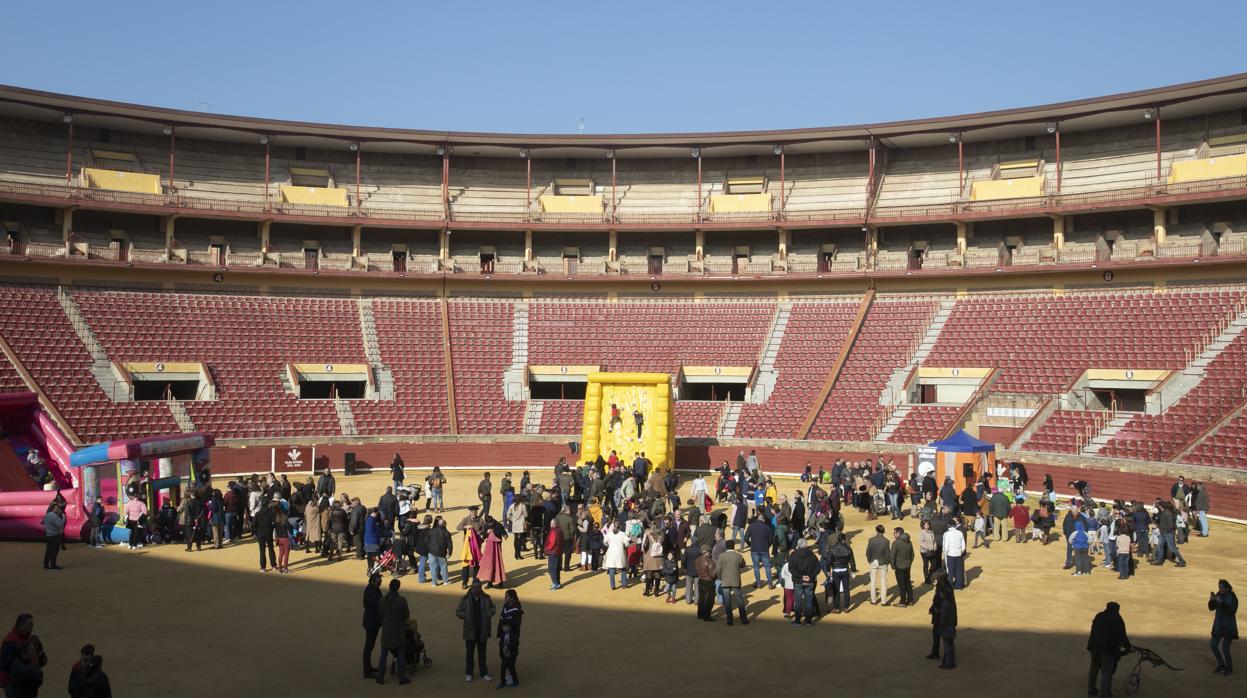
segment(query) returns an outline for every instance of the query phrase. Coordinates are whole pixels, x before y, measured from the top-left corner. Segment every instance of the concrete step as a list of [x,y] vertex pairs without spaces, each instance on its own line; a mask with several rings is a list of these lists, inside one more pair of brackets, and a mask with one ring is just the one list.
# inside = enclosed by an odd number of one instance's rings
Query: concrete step
[[358,436],[358,431],[350,404],[350,400],[340,399],[335,399],[334,404],[338,419],[342,435],[347,436]]
[[540,428],[543,412],[544,402],[540,400],[529,400],[525,408],[524,425],[524,434],[536,434],[540,433]]
[[1101,430],[1083,449],[1083,453],[1089,455],[1096,454],[1135,416],[1140,413],[1132,412],[1118,412],[1117,416],[1107,422]]
[[166,404],[180,430],[185,433],[198,431],[193,421],[182,402],[175,400],[168,400]]

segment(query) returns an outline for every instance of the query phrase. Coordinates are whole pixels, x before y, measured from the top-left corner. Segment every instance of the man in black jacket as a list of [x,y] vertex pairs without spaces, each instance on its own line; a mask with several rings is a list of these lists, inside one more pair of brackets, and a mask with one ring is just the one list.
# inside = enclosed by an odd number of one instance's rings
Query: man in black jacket
[[769,552],[773,536],[773,529],[765,520],[764,515],[759,514],[753,523],[749,525],[745,535],[745,540],[750,549],[752,565],[755,579],[754,585],[755,589],[761,588],[761,578],[759,572],[759,565],[765,572],[768,586],[773,589],[775,585],[771,570],[771,558]]
[[792,624],[810,625],[814,616],[814,591],[820,564],[818,559],[808,546],[808,542],[804,537],[797,540],[796,550],[789,556],[787,562],[794,588],[793,617]]
[[434,587],[449,583],[447,560],[453,549],[453,541],[443,518],[438,516],[434,521],[432,526],[425,535],[429,559],[428,566],[431,571]]
[[267,550],[268,561],[267,565],[277,570],[277,563],[273,545],[274,527],[274,509],[277,504],[266,504],[261,506],[253,521],[253,530],[259,550],[261,571],[267,571],[265,555]]
[[380,574],[372,574],[364,591],[363,598],[363,616],[362,625],[365,631],[365,641],[363,651],[363,679],[375,679],[377,673],[372,658],[373,651],[382,625],[382,619],[379,605],[382,597],[380,589],[382,578]]
[[327,497],[332,499],[336,492],[336,481],[330,469],[326,467],[317,484],[316,490],[316,494],[321,497]]
[[492,496],[490,477],[490,472],[485,472],[482,482],[478,483],[477,494],[481,504],[481,514],[482,518],[489,516]]
[[385,492],[379,499],[377,507],[382,519],[382,536],[386,538],[398,522],[398,501],[393,492],[393,487],[387,486]]
[[191,551],[191,547],[194,543],[198,550],[202,550],[202,542],[201,521],[203,514],[203,505],[199,498],[198,490],[191,488],[184,515],[184,533],[186,541],[186,551]]
[[365,518],[368,514],[360,501],[357,497],[352,499],[351,506],[348,517],[348,524],[351,535],[356,560],[360,560],[364,559],[363,541],[363,534]]
[[[1119,659],[1131,650],[1124,622],[1120,614],[1120,605],[1115,602],[1109,602],[1104,610],[1094,617],[1087,646],[1091,658],[1088,679],[1088,695],[1110,698],[1112,694],[1112,681]],[[1099,678],[1099,690],[1096,686],[1097,674]]]
[[837,614],[849,611],[852,574],[857,572],[854,555],[852,550],[847,543],[847,537],[842,533],[837,533],[836,542],[829,548],[827,556],[829,560],[828,567],[831,577],[827,586],[827,600],[832,602],[832,612]]

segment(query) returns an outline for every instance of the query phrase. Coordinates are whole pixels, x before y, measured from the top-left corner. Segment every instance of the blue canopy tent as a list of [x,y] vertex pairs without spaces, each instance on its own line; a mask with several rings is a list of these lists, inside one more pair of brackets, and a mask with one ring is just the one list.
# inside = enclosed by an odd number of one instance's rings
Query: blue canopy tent
[[977,439],[963,430],[960,430],[948,438],[933,442],[929,445],[936,449],[936,478],[941,481],[945,476],[953,479],[955,488],[960,491],[967,486],[972,487],[984,471],[990,472],[990,464],[994,461],[996,448],[994,444]]

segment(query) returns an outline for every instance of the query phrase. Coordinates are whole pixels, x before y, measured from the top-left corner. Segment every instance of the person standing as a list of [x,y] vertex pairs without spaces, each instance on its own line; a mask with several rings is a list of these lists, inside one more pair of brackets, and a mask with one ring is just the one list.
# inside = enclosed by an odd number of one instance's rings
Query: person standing
[[43,561],[44,570],[58,570],[63,569],[56,563],[63,544],[66,521],[63,507],[55,502],[49,506],[42,523],[44,529],[46,546]]
[[433,585],[438,586],[449,583],[448,570],[448,558],[453,548],[453,541],[451,535],[446,527],[446,523],[443,517],[438,516],[433,522],[432,528],[427,532],[427,541],[429,561],[428,566],[431,571]]
[[811,625],[815,612],[815,603],[814,596],[820,564],[818,558],[809,547],[809,542],[804,538],[798,538],[795,551],[787,558],[788,569],[792,581],[794,594],[792,624],[797,625]]
[[1155,560],[1150,564],[1162,567],[1169,553],[1173,553],[1177,567],[1185,567],[1186,563],[1178,549],[1175,537],[1177,515],[1173,503],[1161,501],[1158,505],[1157,526],[1160,536],[1159,544],[1156,551]]
[[716,575],[720,584],[720,594],[725,613],[726,621],[728,626],[733,626],[733,605],[738,606],[741,625],[748,625],[746,598],[742,589],[741,575],[746,563],[742,555],[735,550],[735,542],[728,539],[725,543],[725,550],[718,558],[716,566]]
[[965,538],[959,522],[955,522],[944,534],[942,540],[942,545],[949,581],[955,590],[961,591],[965,585],[965,570],[964,566]]
[[[258,544],[261,572],[267,572],[269,566],[279,570],[273,545],[274,522],[277,506],[275,502],[268,506],[262,506],[253,519],[252,524],[253,533]],[[265,556],[267,550],[267,567]]]
[[35,698],[44,680],[40,654],[35,645],[31,643],[26,643],[17,648],[17,654],[10,663],[7,673],[7,682],[5,686],[5,694],[7,698]]
[[931,609],[933,628],[933,651],[927,658],[940,658],[935,645],[936,640],[943,644],[943,656],[938,669],[952,669],[956,667],[955,648],[955,640],[958,621],[954,589],[947,575],[941,574],[936,577],[936,584]]
[[932,584],[932,574],[938,569],[940,553],[936,537],[930,520],[923,520],[920,525],[919,552],[923,565],[924,584]]
[[273,534],[277,544],[278,555],[275,567],[280,574],[289,574],[288,566],[290,549],[290,529],[288,516],[278,507],[274,510],[273,523]]
[[499,493],[502,497],[503,503],[502,519],[506,520],[515,497],[515,490],[512,481],[512,473],[506,472],[499,484]]
[[509,524],[514,546],[514,560],[522,560],[525,544],[528,539],[529,507],[525,495],[521,495],[513,500],[507,511],[506,518]]
[[769,588],[775,588],[775,583],[772,575],[771,566],[770,546],[773,538],[773,529],[766,521],[764,516],[759,513],[748,527],[745,536],[746,543],[750,549],[752,566],[755,580],[754,589],[760,589],[762,582],[759,568],[760,564],[766,576],[766,582]]
[[486,526],[486,537],[482,544],[480,563],[478,570],[478,577],[491,588],[504,586],[506,579],[506,575],[502,552],[502,540],[498,535],[499,528],[496,523],[489,525],[490,519]]
[[832,599],[825,599],[831,602],[832,614],[849,613],[850,598],[851,576],[857,572],[853,551],[847,543],[847,539],[844,533],[836,533],[836,543],[830,546],[825,560],[831,574],[828,586],[828,592]]
[[[1090,665],[1088,677],[1088,695],[1108,697],[1112,695],[1112,681],[1119,659],[1130,651],[1131,647],[1124,622],[1120,614],[1120,605],[1115,602],[1108,602],[1104,610],[1097,614],[1093,620],[1086,648],[1090,655]],[[1096,685],[1097,675],[1099,679],[1098,690]]]
[[487,667],[486,645],[490,636],[492,619],[495,612],[495,607],[490,597],[482,591],[480,581],[475,580],[469,590],[460,601],[456,610],[456,615],[463,623],[463,636],[466,651],[465,664],[465,682],[473,681],[474,665],[474,655],[476,659],[480,677],[485,681],[491,680]]
[[377,684],[384,684],[387,662],[387,654],[393,654],[396,660],[396,673],[399,678],[398,683],[402,685],[410,682],[406,670],[405,654],[403,648],[407,624],[410,614],[408,602],[399,592],[401,584],[399,579],[392,579],[389,584],[389,591],[378,601],[381,618],[381,629],[380,638],[381,650],[376,679]]
[[564,541],[561,527],[557,525],[550,525],[543,544],[546,556],[548,572],[551,583],[550,590],[557,590],[561,588],[560,566]]
[[391,474],[394,491],[398,492],[399,488],[403,486],[405,480],[404,461],[399,453],[395,452],[394,456],[391,462],[390,467]]
[[103,657],[96,655],[92,645],[87,645],[82,648],[80,660],[72,666],[69,681],[69,693],[71,698],[111,698],[111,686],[107,676],[102,669]]
[[505,594],[503,606],[499,616],[499,621],[496,633],[498,637],[501,667],[499,689],[508,686],[515,687],[519,686],[516,664],[519,648],[521,623],[523,612],[517,593],[514,589],[508,589]]
[[[1218,581],[1218,591],[1210,594],[1208,608],[1215,613],[1212,629],[1210,646],[1217,663],[1214,673],[1231,676],[1233,671],[1230,647],[1233,640],[1238,639],[1236,616],[1238,601],[1230,583],[1224,579]],[[1202,485],[1198,487],[1202,490]]]
[[913,590],[911,578],[911,570],[914,558],[914,549],[908,533],[901,527],[895,527],[894,532],[894,540],[890,549],[890,563],[896,577],[899,598],[898,607],[903,608],[913,604]]
[[446,482],[446,478],[442,473],[439,466],[434,466],[433,470],[430,475],[426,477],[426,483],[428,487],[428,497],[426,500],[426,509],[430,509],[438,513],[444,512],[443,489]]
[[199,493],[197,489],[191,488],[187,499],[184,515],[184,534],[187,552],[191,551],[192,544],[196,545],[196,550],[202,550],[202,534],[201,521],[203,513],[203,505],[199,498]]
[[[604,564],[607,569],[610,587],[613,592],[618,588],[627,588],[628,583],[626,550],[629,542],[629,536],[618,527],[612,526],[609,532],[604,536],[605,554]],[[616,585],[616,574],[620,575],[619,586]]]
[[992,520],[995,541],[1002,542],[1007,539],[1008,523],[1010,516],[1010,506],[1009,499],[1002,490],[997,489],[991,496],[989,502],[989,510]]
[[135,498],[127,501],[124,510],[126,527],[129,531],[128,546],[130,550],[143,548],[143,528],[144,520],[148,513],[147,504],[140,498]]
[[866,552],[870,573],[870,600],[872,605],[888,605],[887,581],[891,554],[891,548],[885,534],[885,527],[877,524],[875,528],[876,534],[867,543]]
[[1201,537],[1208,537],[1209,533],[1208,519],[1209,503],[1209,496],[1207,492],[1207,485],[1201,482],[1196,482],[1192,484],[1194,488],[1191,495],[1191,508],[1196,514],[1198,519],[1199,531],[1198,535]]
[[323,472],[317,483],[315,492],[318,497],[332,499],[336,493],[336,481],[329,467],[326,467]]
[[363,615],[362,626],[365,631],[365,638],[363,650],[363,679],[376,679],[378,673],[372,662],[372,654],[382,627],[382,621],[380,603],[382,598],[381,585],[382,577],[379,573],[371,574],[363,594]]
[[702,544],[699,548],[699,554],[695,563],[695,571],[697,579],[697,616],[699,620],[708,621],[713,621],[711,616],[715,598],[714,589],[716,573],[716,566],[711,553],[711,546]]

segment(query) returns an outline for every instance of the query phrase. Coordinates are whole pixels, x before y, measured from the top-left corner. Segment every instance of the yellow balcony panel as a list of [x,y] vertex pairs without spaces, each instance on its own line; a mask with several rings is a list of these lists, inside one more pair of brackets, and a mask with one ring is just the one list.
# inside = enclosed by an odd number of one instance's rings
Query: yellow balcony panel
[[710,213],[761,212],[771,212],[771,193],[756,193],[754,194],[716,194],[711,196],[710,205]]
[[1021,160],[1017,161],[1000,162],[999,166],[999,170],[1009,170],[1016,169],[1033,168],[1038,166],[1038,160]]
[[1239,154],[1220,157],[1179,161],[1173,163],[1169,178],[1169,184],[1247,175],[1247,154]]
[[543,194],[539,196],[539,204],[542,212],[551,213],[601,213],[603,209],[603,195],[586,195],[582,196]]
[[159,176],[154,174],[136,173],[94,168],[82,168],[88,188],[146,194],[162,194],[162,188]]
[[289,170],[290,174],[296,176],[319,177],[328,177],[329,173],[327,170],[318,168],[294,167],[290,167]]
[[970,200],[980,201],[1043,196],[1045,178],[1041,175],[1033,177],[998,180],[986,180],[973,182]]
[[306,187],[291,185],[281,185],[280,190],[284,201],[288,203],[344,207],[348,206],[347,195],[347,190],[340,188]]

